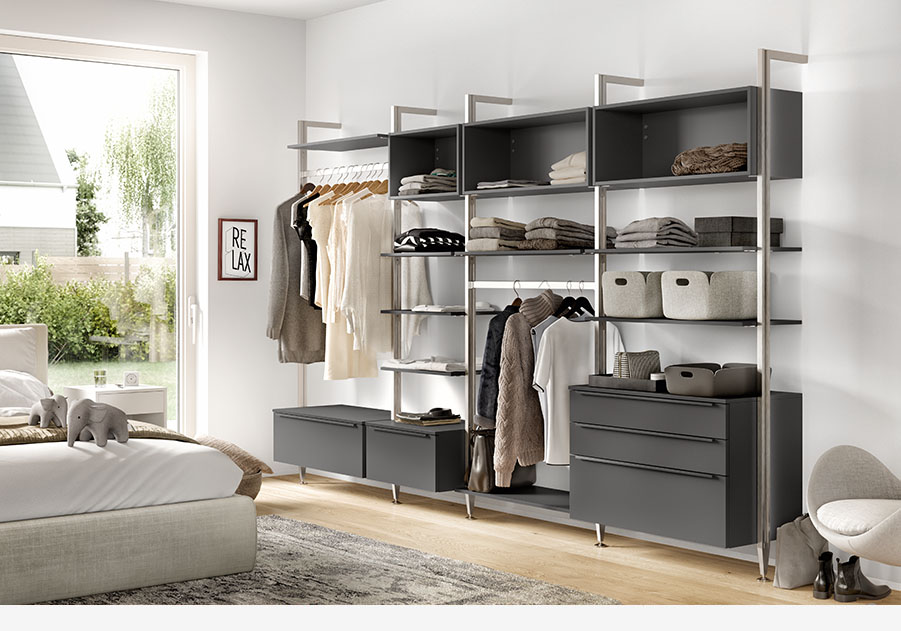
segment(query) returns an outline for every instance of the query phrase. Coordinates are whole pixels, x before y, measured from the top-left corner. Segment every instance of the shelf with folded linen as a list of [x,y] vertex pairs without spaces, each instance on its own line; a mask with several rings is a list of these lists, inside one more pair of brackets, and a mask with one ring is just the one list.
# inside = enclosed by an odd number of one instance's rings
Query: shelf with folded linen
[[389,178],[389,195],[392,200],[449,201],[461,199],[461,184],[458,177],[462,138],[461,125],[443,126],[396,133],[389,135],[389,159],[391,166]]
[[[390,359],[385,361],[379,368],[384,371],[430,375],[451,376],[464,376],[468,373],[465,361],[440,357],[431,357],[422,359],[404,360]],[[476,374],[481,373],[481,362],[477,364]]]
[[590,107],[568,110],[498,119],[463,125],[463,192],[481,197],[506,197],[526,195],[590,192],[587,180],[589,169],[589,125]]
[[[469,238],[465,255],[469,256],[515,254],[580,254],[594,246],[594,226],[553,217],[543,217],[526,224],[499,217],[475,217],[470,220]],[[608,245],[611,232],[608,230]]]

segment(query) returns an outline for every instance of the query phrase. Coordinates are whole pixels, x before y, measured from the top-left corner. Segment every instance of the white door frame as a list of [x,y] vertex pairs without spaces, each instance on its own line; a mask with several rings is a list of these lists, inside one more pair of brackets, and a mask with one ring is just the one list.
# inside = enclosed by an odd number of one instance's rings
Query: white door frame
[[52,36],[4,34],[0,31],[0,52],[7,53],[178,70],[178,192],[177,305],[176,310],[178,357],[178,430],[190,435],[196,434],[197,351],[199,339],[197,312],[197,256],[198,252],[197,231],[198,190],[197,185],[197,54],[165,51],[120,45],[80,41]]

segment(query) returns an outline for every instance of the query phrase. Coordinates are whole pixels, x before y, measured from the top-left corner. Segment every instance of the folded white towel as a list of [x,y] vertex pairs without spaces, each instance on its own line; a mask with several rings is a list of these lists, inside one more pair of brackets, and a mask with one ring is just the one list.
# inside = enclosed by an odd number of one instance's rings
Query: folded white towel
[[562,179],[552,179],[550,183],[553,187],[553,185],[561,185],[574,184],[585,183],[586,179],[584,175],[581,176]]
[[579,177],[584,179],[586,172],[585,167],[566,167],[561,169],[556,169],[549,172],[549,176],[552,181],[556,179],[563,179]]
[[584,170],[587,164],[586,157],[586,151],[574,153],[551,165],[551,170],[559,170],[568,167],[580,167]]

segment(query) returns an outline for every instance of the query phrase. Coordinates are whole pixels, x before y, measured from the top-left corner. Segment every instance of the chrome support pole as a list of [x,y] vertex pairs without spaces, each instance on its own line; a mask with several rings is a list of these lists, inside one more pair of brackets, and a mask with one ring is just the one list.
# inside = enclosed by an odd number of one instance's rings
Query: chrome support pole
[[[308,132],[309,128],[341,129],[341,124],[339,123],[305,120],[297,120],[297,134],[298,144],[304,144],[308,142]],[[298,150],[297,162],[298,176],[298,183],[297,187],[299,191],[305,183],[308,170],[308,154],[307,150]],[[306,378],[305,380],[306,368],[305,364],[299,364],[298,369],[298,405],[302,406],[306,405],[307,397]],[[303,468],[301,471],[301,482],[303,485]]]
[[466,94],[465,97],[464,123],[476,122],[476,107],[478,103],[505,105],[512,105],[513,101],[511,98],[472,94]]
[[758,83],[759,91],[758,114],[757,235],[758,250],[757,255],[757,364],[760,378],[761,390],[758,406],[757,493],[757,516],[759,581],[767,582],[770,551],[771,513],[770,499],[771,483],[770,459],[771,449],[771,350],[770,346],[771,324],[771,284],[770,280],[771,238],[770,224],[771,216],[770,196],[771,144],[771,72],[770,61],[777,60],[795,63],[807,63],[808,56],[765,49],[758,49]]
[[391,484],[392,496],[392,504],[401,504],[399,497],[400,489],[399,485],[395,484]]
[[595,526],[597,538],[597,542],[594,546],[601,548],[610,547],[604,542],[605,530],[605,525],[598,523],[596,523]]
[[306,484],[305,478],[306,472],[306,467],[301,466],[300,468],[299,466],[299,478],[301,486]]
[[475,507],[475,501],[473,496],[469,494],[465,494],[465,498],[467,514],[466,518],[471,520],[476,519],[473,514],[473,511]]

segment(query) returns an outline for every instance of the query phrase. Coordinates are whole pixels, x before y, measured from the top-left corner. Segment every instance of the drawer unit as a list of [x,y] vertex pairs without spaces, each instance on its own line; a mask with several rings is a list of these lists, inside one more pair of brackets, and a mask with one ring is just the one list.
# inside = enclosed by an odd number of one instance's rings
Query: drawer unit
[[727,442],[721,439],[668,433],[584,423],[573,421],[570,429],[571,454],[693,471],[722,475],[727,473]]
[[273,410],[274,459],[280,462],[363,478],[366,474],[365,426],[367,422],[389,418],[391,413],[385,410],[338,405],[280,409]]
[[[637,531],[723,547],[732,547],[752,542],[755,537],[754,496],[747,493],[737,498],[730,490],[728,477],[711,474],[700,473],[573,455],[571,459],[571,517]],[[730,528],[733,521],[738,525]]]
[[465,433],[462,423],[445,426],[423,427],[398,423],[391,420],[367,423],[366,428],[366,478],[423,490],[437,492],[457,489],[463,486]]

